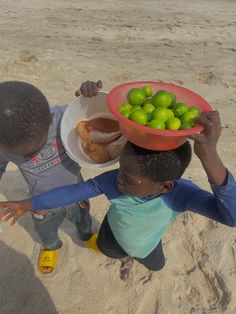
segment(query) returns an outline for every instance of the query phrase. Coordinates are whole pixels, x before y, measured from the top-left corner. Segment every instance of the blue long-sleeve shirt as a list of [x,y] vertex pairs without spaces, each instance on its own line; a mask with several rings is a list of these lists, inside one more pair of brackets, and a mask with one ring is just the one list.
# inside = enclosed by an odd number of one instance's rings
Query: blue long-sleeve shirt
[[171,192],[155,197],[146,197],[140,198],[122,194],[118,189],[116,185],[118,170],[113,170],[104,173],[92,179],[87,180],[86,182],[58,188],[32,198],[32,204],[33,210],[48,209],[61,206],[66,205],[103,194],[109,199],[111,204],[108,211],[108,222],[115,237],[120,246],[126,251],[128,255],[142,258],[148,255],[157,245],[171,222],[180,214],[188,210],[202,215],[229,226],[236,226],[236,186],[235,179],[229,171],[226,185],[219,187],[211,184],[212,194],[202,189],[188,180],[182,179],[177,180]]

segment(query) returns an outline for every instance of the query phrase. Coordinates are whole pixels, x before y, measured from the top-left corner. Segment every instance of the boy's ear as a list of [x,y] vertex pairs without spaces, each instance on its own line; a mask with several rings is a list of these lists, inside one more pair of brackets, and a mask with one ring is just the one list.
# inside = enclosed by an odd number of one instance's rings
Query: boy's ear
[[173,188],[174,186],[174,182],[172,181],[164,181],[166,182],[162,182],[160,185],[160,191],[162,194],[170,192]]
[[52,113],[49,115],[51,116],[51,120],[50,124],[54,123],[53,122],[54,116],[56,114]]

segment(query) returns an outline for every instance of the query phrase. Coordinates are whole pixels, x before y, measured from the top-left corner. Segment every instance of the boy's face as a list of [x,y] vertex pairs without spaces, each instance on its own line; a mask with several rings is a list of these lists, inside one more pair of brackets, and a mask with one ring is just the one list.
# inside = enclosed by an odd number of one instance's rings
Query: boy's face
[[44,134],[39,138],[34,141],[34,142],[23,144],[13,149],[6,151],[9,153],[14,155],[21,156],[25,158],[30,158],[36,155],[40,152],[47,142],[48,136],[48,132],[47,132]]
[[124,149],[121,154],[119,163],[120,163],[119,173],[117,179],[117,186],[120,192],[129,195],[140,197],[163,194],[168,192],[172,189],[174,184],[173,181],[159,182],[155,182],[148,178],[140,175],[141,171],[140,172],[140,167],[135,158],[134,155],[129,153]]
[[[11,154],[24,157],[25,158],[29,159],[38,154],[46,144],[48,139],[48,130],[45,131],[45,132],[41,134],[33,141],[29,143],[22,144],[19,146],[9,150],[2,148],[2,151],[4,151]],[[54,116],[53,112],[52,114],[51,112],[51,124],[52,124]]]

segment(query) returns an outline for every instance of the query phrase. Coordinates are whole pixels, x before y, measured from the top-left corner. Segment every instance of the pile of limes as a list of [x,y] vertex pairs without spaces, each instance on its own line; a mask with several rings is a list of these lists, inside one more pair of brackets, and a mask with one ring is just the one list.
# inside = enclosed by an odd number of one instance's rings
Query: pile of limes
[[201,112],[199,108],[195,106],[189,106],[182,102],[176,102],[176,97],[173,93],[163,90],[159,90],[153,96],[153,91],[151,86],[145,86],[142,88],[133,88],[128,91],[127,98],[127,102],[123,104],[119,107],[119,111],[122,115],[139,124],[162,130],[183,130],[191,128],[195,126],[197,117],[199,116]]

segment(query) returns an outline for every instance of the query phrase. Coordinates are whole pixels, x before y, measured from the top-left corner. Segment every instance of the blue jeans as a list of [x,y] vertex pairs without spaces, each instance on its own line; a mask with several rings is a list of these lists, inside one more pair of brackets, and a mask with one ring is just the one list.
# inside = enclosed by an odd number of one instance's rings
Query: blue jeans
[[62,246],[62,242],[59,238],[58,231],[59,227],[63,221],[66,217],[73,223],[76,225],[77,230],[79,238],[83,241],[87,240],[92,236],[91,228],[92,220],[89,211],[89,207],[83,208],[78,204],[80,203],[76,203],[67,207],[63,207],[51,210],[45,215],[39,215],[33,211],[32,216],[34,223],[35,229],[39,236],[45,248],[51,250],[57,250]]

